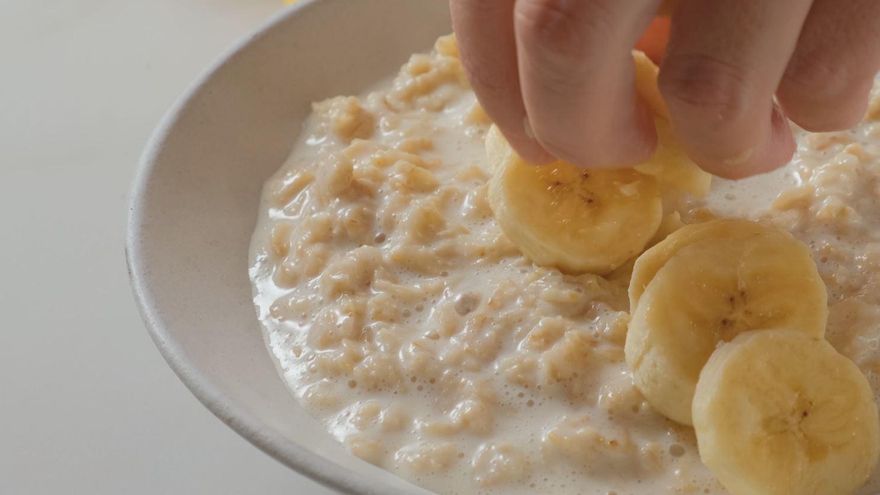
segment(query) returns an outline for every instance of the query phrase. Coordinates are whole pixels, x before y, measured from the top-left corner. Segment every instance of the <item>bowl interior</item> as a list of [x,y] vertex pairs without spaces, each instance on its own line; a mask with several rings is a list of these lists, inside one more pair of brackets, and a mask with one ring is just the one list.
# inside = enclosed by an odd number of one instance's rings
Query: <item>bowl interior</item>
[[175,371],[207,407],[252,442],[286,464],[332,486],[351,493],[428,493],[348,454],[297,404],[280,378],[266,348],[255,315],[248,276],[248,247],[255,224],[262,184],[283,162],[314,101],[341,94],[355,94],[393,74],[411,53],[428,49],[436,37],[451,30],[446,2],[439,0],[323,0],[301,2],[224,57],[164,119],[145,153],[132,198],[127,250],[134,291],[153,338]]

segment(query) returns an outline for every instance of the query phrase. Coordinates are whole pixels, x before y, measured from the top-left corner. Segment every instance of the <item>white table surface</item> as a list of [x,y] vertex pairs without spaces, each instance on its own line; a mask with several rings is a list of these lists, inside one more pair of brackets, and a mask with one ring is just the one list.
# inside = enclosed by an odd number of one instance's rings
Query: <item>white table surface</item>
[[130,295],[123,258],[123,239],[128,191],[138,157],[154,125],[179,94],[225,49],[282,7],[281,0],[0,0],[0,317],[0,494],[327,494],[331,493],[285,468],[236,435],[199,404],[165,364],[145,332]]

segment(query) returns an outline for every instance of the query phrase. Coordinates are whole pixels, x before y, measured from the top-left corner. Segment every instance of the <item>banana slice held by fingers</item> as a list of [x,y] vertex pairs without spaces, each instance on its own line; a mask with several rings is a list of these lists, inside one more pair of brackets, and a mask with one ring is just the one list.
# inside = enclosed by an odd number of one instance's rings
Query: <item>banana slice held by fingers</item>
[[865,483],[877,463],[880,452],[880,422],[872,391],[867,380],[852,362],[838,353],[828,342],[807,332],[791,330],[760,330],[742,334],[716,351],[702,371],[693,401],[693,418],[701,459],[725,487],[734,495],[848,495]]
[[489,171],[493,171],[508,159],[508,155],[514,152],[504,136],[496,125],[492,125],[487,132],[484,140],[484,144]]
[[637,50],[633,50],[632,53],[635,65],[635,82],[636,90],[639,95],[648,106],[656,117],[660,117],[664,119],[669,119],[668,109],[659,89],[658,84],[659,68],[644,52]]
[[742,332],[762,328],[794,328],[813,337],[823,337],[827,313],[825,287],[805,246],[785,232],[770,230],[759,235],[740,239],[706,239],[683,247],[663,265],[652,279],[633,312],[625,344],[625,357],[636,384],[653,408],[674,421],[691,425],[691,404],[700,371],[718,344],[731,340]]
[[678,144],[666,116],[666,107],[657,88],[657,68],[642,52],[634,52],[637,91],[656,115],[658,147],[651,159],[628,169],[580,169],[571,164],[559,161],[541,166],[530,165],[520,158],[495,126],[490,127],[485,139],[486,158],[493,175],[489,187],[489,203],[501,228],[526,256],[538,264],[553,266],[568,272],[608,273],[640,253],[656,232],[663,214],[662,204],[665,193],[684,191],[697,196],[706,195],[712,177],[690,161]]
[[658,145],[651,159],[643,163],[634,166],[635,170],[656,178],[662,190],[666,191],[685,192],[697,197],[704,197],[710,192],[712,176],[698,167],[686,154],[674,137],[670,122],[657,117],[655,124],[658,140]]
[[489,203],[502,230],[536,264],[553,266],[570,273],[590,272],[601,274],[607,273],[640,253],[659,227],[662,216],[662,203],[656,180],[630,169],[583,170],[561,161],[541,166],[527,164],[514,152],[501,153],[503,159],[494,166],[494,173],[489,184]]
[[657,82],[659,69],[643,52],[633,51],[635,66],[635,76],[636,91],[653,112],[658,145],[651,159],[634,167],[638,171],[656,178],[663,191],[683,191],[698,197],[705,196],[710,190],[712,176],[698,167],[687,155],[674,135],[669,119],[668,110],[659,90]]

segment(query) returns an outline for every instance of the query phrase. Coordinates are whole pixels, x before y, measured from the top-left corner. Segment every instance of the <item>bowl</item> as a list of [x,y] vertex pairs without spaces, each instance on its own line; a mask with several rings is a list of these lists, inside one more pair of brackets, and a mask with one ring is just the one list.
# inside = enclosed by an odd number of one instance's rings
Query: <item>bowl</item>
[[134,295],[151,336],[170,366],[203,404],[246,439],[289,467],[345,493],[378,494],[429,493],[349,454],[295,400],[280,377],[266,347],[252,301],[248,269],[248,247],[255,226],[262,185],[266,179],[282,165],[314,101],[341,94],[356,94],[394,74],[412,53],[428,50],[437,36],[452,30],[445,0],[323,0],[301,2],[275,18],[220,59],[165,116],[149,142],[136,177],[131,200],[126,252]]

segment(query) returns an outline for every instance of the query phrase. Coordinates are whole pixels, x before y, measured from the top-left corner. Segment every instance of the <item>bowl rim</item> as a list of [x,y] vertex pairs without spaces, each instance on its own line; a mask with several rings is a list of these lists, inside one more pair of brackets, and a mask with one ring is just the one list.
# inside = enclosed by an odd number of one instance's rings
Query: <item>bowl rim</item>
[[241,55],[254,43],[263,38],[293,17],[315,6],[319,0],[301,0],[271,16],[255,30],[241,38],[211,63],[167,110],[150,136],[140,158],[130,190],[125,237],[124,256],[131,288],[140,315],[152,340],[167,363],[182,382],[201,403],[218,418],[246,440],[282,464],[332,489],[348,494],[365,493],[386,494],[399,492],[391,487],[374,487],[367,478],[311,452],[295,442],[284,439],[252,414],[236,404],[211,381],[209,377],[191,364],[184,349],[171,333],[156,304],[154,294],[149,285],[149,268],[144,260],[140,240],[145,220],[142,207],[147,190],[147,185],[166,142],[183,114],[187,111],[206,83],[213,78],[229,63]]

